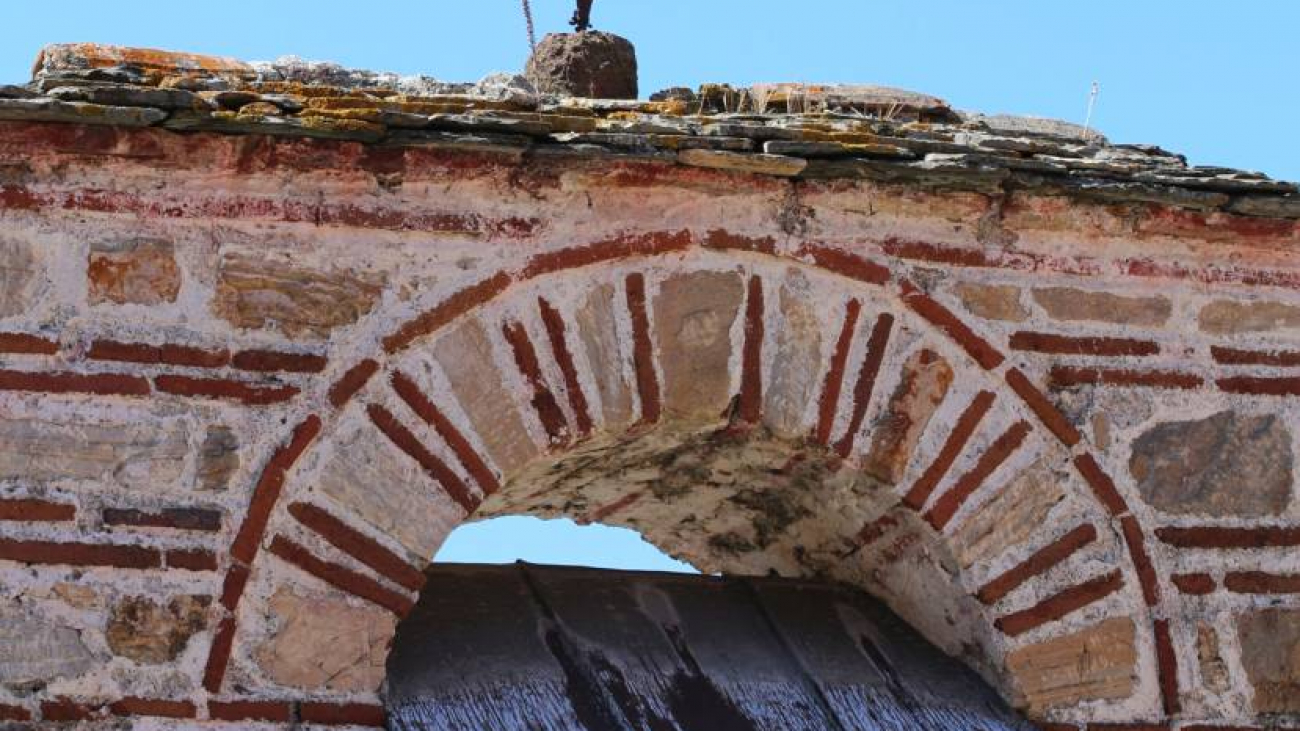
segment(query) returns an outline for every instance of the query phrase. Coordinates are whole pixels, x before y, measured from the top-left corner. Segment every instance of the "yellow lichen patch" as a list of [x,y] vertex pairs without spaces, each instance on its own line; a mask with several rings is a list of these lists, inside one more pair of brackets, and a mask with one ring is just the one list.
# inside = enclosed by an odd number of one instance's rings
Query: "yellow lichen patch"
[[298,117],[305,128],[325,131],[348,132],[363,132],[377,134],[383,134],[386,130],[384,125],[362,120],[352,119],[339,119],[310,114],[303,114]]
[[248,78],[255,76],[253,68],[244,62],[228,58],[146,48],[133,48],[89,43],[56,44],[43,50],[37,60],[38,69],[47,56],[66,56],[75,58],[87,67],[98,68],[126,65],[133,66],[149,71],[168,73],[202,72]]
[[255,83],[250,85],[251,89],[263,93],[284,94],[307,98],[328,97],[345,97],[372,98],[371,94],[361,91],[332,86],[316,85],[307,85],[295,82],[268,81]]
[[648,113],[655,114],[661,114],[675,116],[680,116],[687,113],[687,102],[677,99],[668,100],[653,102],[648,102],[642,106],[642,110]]
[[477,109],[499,110],[506,111],[522,111],[532,108],[531,105],[504,99],[490,99],[467,95],[410,96],[403,95],[388,96],[387,100],[407,104],[422,104],[462,106]]

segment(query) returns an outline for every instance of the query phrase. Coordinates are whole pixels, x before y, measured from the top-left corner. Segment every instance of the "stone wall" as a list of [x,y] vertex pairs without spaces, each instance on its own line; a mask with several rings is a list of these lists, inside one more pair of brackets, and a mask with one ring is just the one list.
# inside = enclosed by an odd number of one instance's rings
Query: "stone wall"
[[662,548],[707,570],[829,577],[866,587],[1049,729],[1226,729],[1286,727],[1300,717],[1300,514],[1294,475],[1300,389],[1300,229],[1292,219],[1200,210],[1147,200],[1099,201],[1052,190],[979,191],[943,180],[789,179],[769,161],[695,164],[581,148],[543,155],[465,140],[402,146],[27,121],[0,123],[0,719],[40,723],[139,719],[150,728],[242,727],[254,720],[307,727],[382,725],[383,663],[396,620],[412,608],[426,563],[450,530],[469,517],[525,512],[634,526]]

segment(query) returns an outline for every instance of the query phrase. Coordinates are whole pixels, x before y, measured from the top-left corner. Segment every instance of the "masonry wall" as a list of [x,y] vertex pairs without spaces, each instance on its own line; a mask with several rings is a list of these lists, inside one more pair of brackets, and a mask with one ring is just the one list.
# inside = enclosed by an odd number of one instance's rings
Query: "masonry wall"
[[1300,515],[1294,472],[1300,388],[1300,228],[1293,220],[1200,212],[1157,204],[852,181],[802,181],[664,162],[573,154],[535,158],[508,147],[405,146],[34,123],[0,123],[0,719],[33,722],[137,720],[140,728],[197,728],[227,724],[382,725],[383,663],[393,628],[420,591],[421,569],[449,531],[468,517],[521,512],[635,526],[665,550],[708,570],[824,576],[867,587],[943,648],[970,663],[1044,728],[1231,729],[1294,725],[1300,709]]

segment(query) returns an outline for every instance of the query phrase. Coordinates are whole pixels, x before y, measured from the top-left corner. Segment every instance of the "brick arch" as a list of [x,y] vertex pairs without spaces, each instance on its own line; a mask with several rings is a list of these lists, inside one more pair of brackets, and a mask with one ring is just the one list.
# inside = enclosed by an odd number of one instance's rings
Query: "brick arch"
[[[1144,675],[1112,700],[1114,718],[1153,717],[1178,709],[1167,624],[1159,617],[1161,589],[1144,543],[1146,533],[1075,427],[1003,352],[905,275],[842,249],[815,244],[780,252],[770,242],[712,233],[656,232],[608,240],[535,257],[517,272],[499,272],[437,299],[378,341],[378,351],[319,388],[321,409],[300,421],[267,462],[233,546],[221,602],[224,612],[205,666],[204,686],[223,697],[230,660],[248,662],[251,642],[267,636],[264,600],[280,586],[257,586],[256,566],[276,561],[280,580],[325,583],[401,617],[409,610],[421,584],[419,570],[445,532],[470,516],[524,512],[634,525],[662,547],[712,570],[822,574],[866,585],[943,647],[967,659],[1034,716],[1052,715],[1051,695],[1028,647],[1050,643],[1111,643],[1137,655]],[[790,472],[771,486],[793,490],[792,456],[820,478],[849,471],[861,483],[830,495],[813,493],[783,543],[731,531],[757,549],[718,544],[708,525],[687,536],[663,514],[672,499],[591,481],[605,470],[643,468],[689,451],[715,459],[760,460],[783,454],[786,464],[762,464],[765,472]],[[405,474],[425,481],[421,508],[408,495],[377,505],[333,476],[364,449],[407,462]],[[1024,511],[1011,539],[989,543],[989,522],[1011,508]],[[751,521],[772,516],[738,508],[735,491],[713,501],[718,526],[743,513]],[[436,525],[434,537],[399,527],[411,520],[404,507]],[[611,449],[635,459],[600,461]]]

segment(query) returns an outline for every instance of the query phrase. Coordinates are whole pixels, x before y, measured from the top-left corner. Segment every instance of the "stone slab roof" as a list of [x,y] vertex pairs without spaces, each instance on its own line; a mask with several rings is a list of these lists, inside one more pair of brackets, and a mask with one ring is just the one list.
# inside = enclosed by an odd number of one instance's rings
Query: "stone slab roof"
[[0,86],[0,121],[62,122],[230,134],[252,134],[344,140],[381,145],[443,145],[502,148],[540,157],[551,155],[633,158],[799,179],[860,179],[995,193],[1021,189],[1114,202],[1144,202],[1251,216],[1300,219],[1300,187],[1253,172],[1187,164],[1185,157],[1150,145],[1114,144],[1095,131],[1058,120],[961,112],[936,97],[887,87],[854,85],[760,84],[745,88],[716,84],[665,90],[644,101],[554,97],[536,93],[524,77],[499,73],[472,84],[352,69],[288,57],[272,63],[255,63],[187,53],[86,44],[60,44],[43,48],[27,84]]

